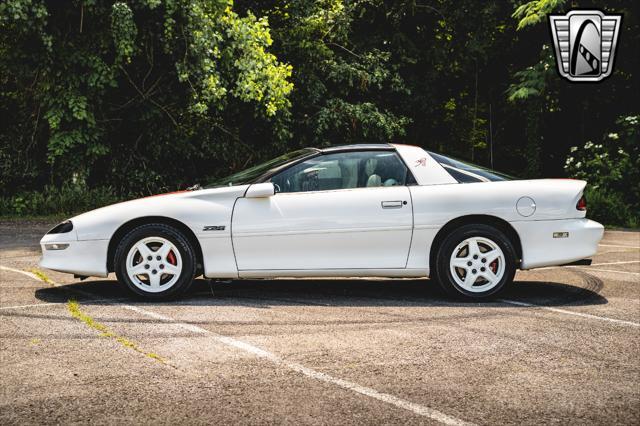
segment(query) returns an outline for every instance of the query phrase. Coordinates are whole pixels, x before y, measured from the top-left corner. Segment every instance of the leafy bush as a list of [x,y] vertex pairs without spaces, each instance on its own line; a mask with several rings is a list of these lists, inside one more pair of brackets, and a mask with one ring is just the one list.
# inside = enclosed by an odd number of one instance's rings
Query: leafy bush
[[595,144],[591,141],[586,142],[583,147],[572,147],[565,163],[565,169],[569,176],[588,181],[590,185],[587,189],[587,195],[589,204],[590,216],[607,224],[631,227],[636,227],[640,225],[640,159],[640,115],[620,117],[616,122],[617,130],[604,136],[602,143]]
[[613,226],[619,226],[631,228],[635,228],[640,227],[640,223],[637,212],[627,205],[619,193],[603,191],[592,187],[587,187],[585,194],[588,201],[588,216],[593,219],[606,225]]
[[71,184],[60,187],[47,186],[43,191],[35,191],[25,192],[9,197],[0,197],[0,216],[34,216],[57,215],[71,215],[120,201],[110,187],[90,189],[83,185]]

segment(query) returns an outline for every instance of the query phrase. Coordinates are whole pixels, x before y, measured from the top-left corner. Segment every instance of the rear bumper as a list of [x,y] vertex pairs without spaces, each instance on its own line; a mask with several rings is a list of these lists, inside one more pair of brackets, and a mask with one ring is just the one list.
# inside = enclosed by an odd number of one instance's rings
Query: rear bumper
[[[521,240],[523,252],[522,256],[521,269],[529,269],[548,266],[562,265],[573,262],[592,256],[597,252],[598,244],[603,237],[604,227],[600,224],[591,220],[582,218],[578,219],[512,222],[511,224],[518,233]],[[559,239],[558,234],[564,235]]]
[[[39,264],[41,267],[56,271],[86,276],[94,276],[105,277],[108,275],[106,263],[109,240],[98,240],[78,241],[75,237],[75,232],[65,234],[48,234],[44,236],[40,242],[42,253]],[[45,244],[68,244],[67,248],[60,250],[50,250],[46,249]]]

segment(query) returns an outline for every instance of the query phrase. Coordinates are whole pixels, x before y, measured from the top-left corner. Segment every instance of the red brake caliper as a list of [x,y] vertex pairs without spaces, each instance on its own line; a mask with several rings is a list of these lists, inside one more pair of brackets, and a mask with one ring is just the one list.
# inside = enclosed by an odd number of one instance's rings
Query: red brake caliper
[[169,263],[175,266],[177,263],[175,255],[173,252],[174,251],[170,251],[167,256],[167,259]]
[[495,274],[497,270],[498,262],[496,259],[495,261],[490,264],[489,266],[494,274]]

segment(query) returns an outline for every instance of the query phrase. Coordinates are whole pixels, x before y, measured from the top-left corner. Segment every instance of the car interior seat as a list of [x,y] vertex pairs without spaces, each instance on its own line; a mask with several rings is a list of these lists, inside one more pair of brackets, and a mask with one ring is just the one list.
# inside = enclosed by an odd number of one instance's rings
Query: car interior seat
[[377,165],[377,159],[371,158],[366,161],[365,166],[365,173],[367,177],[368,175],[366,186],[371,187],[382,186],[382,180],[380,176],[375,173]]

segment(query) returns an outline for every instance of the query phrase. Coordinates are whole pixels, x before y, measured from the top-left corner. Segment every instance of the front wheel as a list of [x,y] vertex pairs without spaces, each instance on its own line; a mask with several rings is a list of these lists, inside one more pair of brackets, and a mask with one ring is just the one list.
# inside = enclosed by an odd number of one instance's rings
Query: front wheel
[[490,226],[478,224],[479,225],[466,225],[459,228],[446,237],[439,249],[436,260],[436,275],[440,284],[447,293],[452,296],[469,300],[477,300],[488,299],[501,291],[513,281],[516,267],[516,256],[514,247],[510,240],[499,230]]
[[172,227],[164,224],[147,224],[138,227],[129,232],[121,241],[116,250],[115,257],[115,271],[119,281],[123,283],[136,294],[149,299],[161,299],[173,297],[187,290],[194,278],[196,269],[195,252],[190,242],[179,231]]

